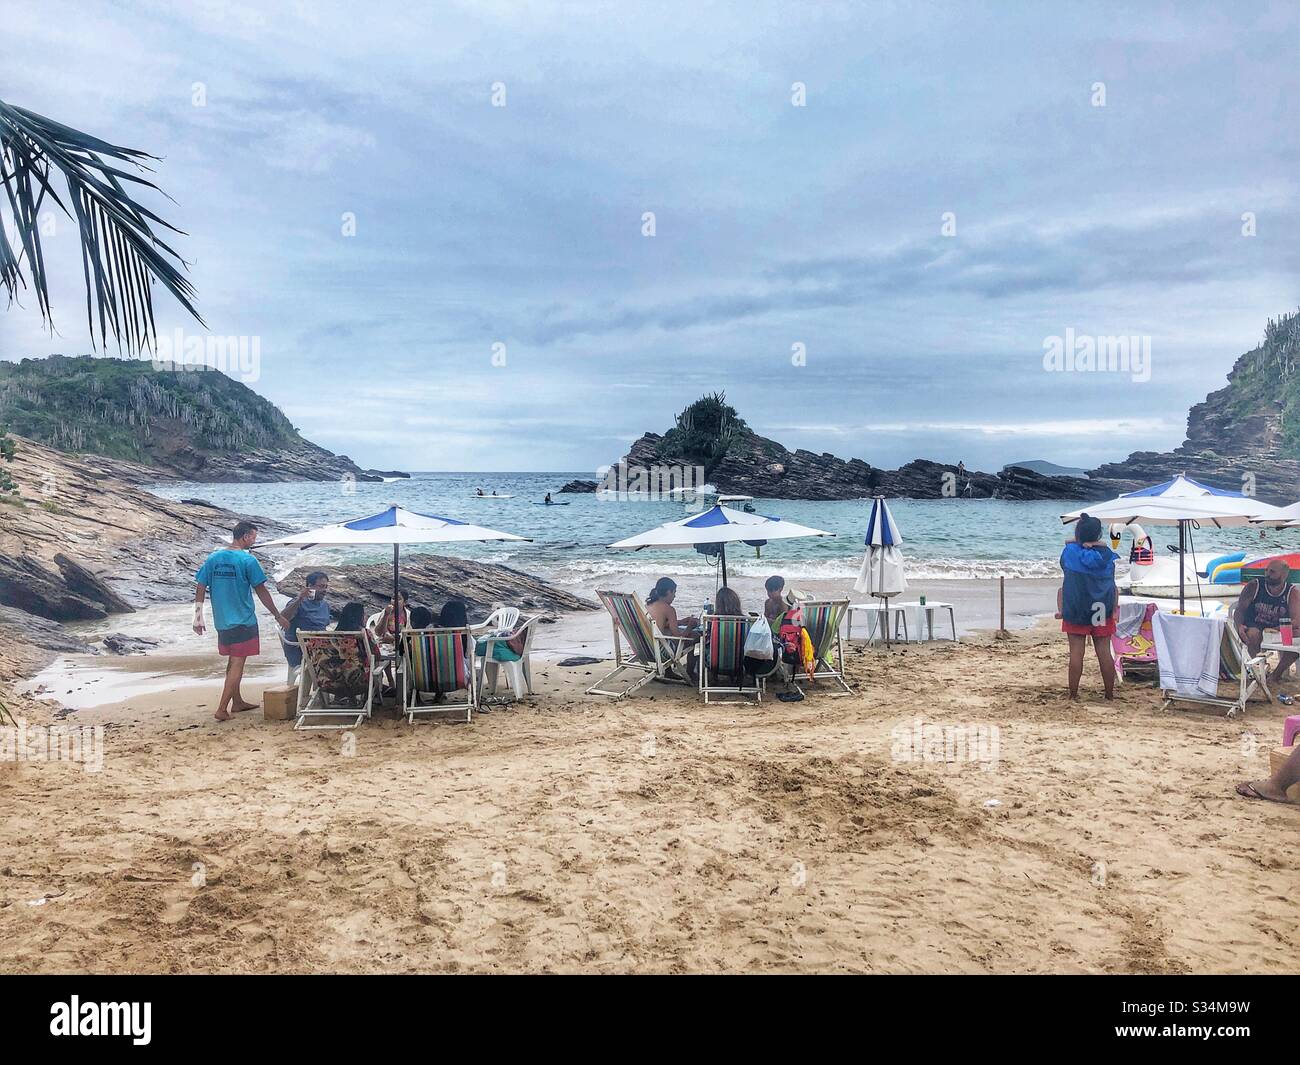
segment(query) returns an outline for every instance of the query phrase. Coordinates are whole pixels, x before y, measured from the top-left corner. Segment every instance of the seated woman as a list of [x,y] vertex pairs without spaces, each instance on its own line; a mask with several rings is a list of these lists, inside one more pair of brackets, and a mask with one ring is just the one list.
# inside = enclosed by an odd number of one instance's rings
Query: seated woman
[[405,590],[401,590],[397,599],[386,606],[383,611],[371,615],[365,624],[378,641],[390,644],[394,642],[399,621],[402,628],[409,627],[409,596]]
[[672,605],[677,589],[676,583],[669,578],[665,577],[658,580],[646,600],[646,612],[662,635],[667,637],[688,638],[699,634],[699,618],[693,615],[679,619]]
[[715,596],[715,601],[709,613],[724,616],[745,616],[738,594],[729,587],[724,586],[718,590]]
[[422,629],[432,627],[433,623],[433,616],[432,611],[425,607],[421,606],[416,606],[411,608],[409,615],[409,627],[413,629]]
[[350,602],[344,606],[340,612],[334,631],[341,632],[359,632],[364,634],[372,653],[377,656],[381,653],[380,646],[373,633],[367,627],[365,623],[365,610],[363,604],[359,602]]

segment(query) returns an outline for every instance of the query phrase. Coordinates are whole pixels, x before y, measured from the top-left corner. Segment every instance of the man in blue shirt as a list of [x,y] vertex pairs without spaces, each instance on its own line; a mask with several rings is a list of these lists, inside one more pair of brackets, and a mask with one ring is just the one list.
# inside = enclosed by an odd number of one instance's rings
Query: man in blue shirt
[[241,696],[240,687],[247,658],[260,652],[258,625],[252,597],[254,592],[283,629],[289,624],[277,608],[266,586],[266,576],[259,562],[249,553],[257,538],[258,528],[253,522],[241,521],[234,527],[231,544],[212,553],[196,573],[194,632],[204,634],[203,605],[207,593],[211,594],[214,623],[218,633],[218,652],[228,658],[225,680],[219,705],[214,716],[219,721],[229,720],[233,713],[255,708],[258,704],[248,702]]
[[307,575],[303,591],[284,606],[283,615],[290,623],[285,635],[284,650],[290,672],[289,683],[294,683],[293,674],[302,663],[302,650],[296,643],[300,631],[322,631],[328,629],[331,619],[331,610],[326,598],[329,590],[329,577],[322,571],[313,571]]

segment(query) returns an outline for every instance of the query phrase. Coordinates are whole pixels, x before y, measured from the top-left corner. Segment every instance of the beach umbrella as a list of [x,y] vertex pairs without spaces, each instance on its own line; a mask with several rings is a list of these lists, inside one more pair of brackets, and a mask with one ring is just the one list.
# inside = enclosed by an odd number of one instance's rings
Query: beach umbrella
[[1268,519],[1276,517],[1280,510],[1251,496],[1206,485],[1180,474],[1168,481],[1086,506],[1061,516],[1062,523],[1076,522],[1083,513],[1114,524],[1144,523],[1179,526],[1179,591],[1180,613],[1185,607],[1185,563],[1187,530],[1191,525],[1225,527],[1250,525],[1255,518]]
[[1269,516],[1253,519],[1254,524],[1272,528],[1300,526],[1300,501],[1284,507],[1271,508]]
[[399,591],[400,547],[405,544],[431,544],[485,541],[530,542],[527,538],[450,518],[414,512],[394,504],[381,512],[352,520],[327,525],[267,542],[264,546],[297,546],[305,550],[317,546],[349,546],[358,547],[391,546],[393,551],[393,598],[396,603]]
[[812,536],[827,537],[835,534],[815,529],[776,517],[737,511],[719,504],[699,514],[667,523],[609,545],[610,549],[680,548],[717,546],[720,559],[723,586],[727,585],[726,544],[741,542],[758,548],[770,541]]
[[1240,571],[1243,583],[1255,579],[1264,579],[1268,565],[1275,560],[1284,562],[1291,568],[1288,577],[1288,584],[1300,584],[1300,552],[1291,552],[1271,556],[1255,560],[1242,567]]
[[902,536],[884,497],[878,496],[873,499],[865,540],[866,550],[858,579],[855,584],[855,591],[867,593],[881,600],[881,629],[888,647],[889,641],[887,603],[889,597],[901,594],[906,590],[903,556],[899,548],[902,542]]

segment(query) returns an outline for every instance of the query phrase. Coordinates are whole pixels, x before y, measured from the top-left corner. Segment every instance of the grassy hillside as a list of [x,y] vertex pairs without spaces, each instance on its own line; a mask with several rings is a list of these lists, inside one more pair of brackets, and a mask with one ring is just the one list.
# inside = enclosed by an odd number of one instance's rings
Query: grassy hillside
[[213,370],[160,371],[148,361],[110,358],[53,356],[47,359],[25,359],[20,362],[0,362],[0,422],[13,432],[67,452],[88,452],[150,465],[181,447],[204,451],[293,447],[302,440],[282,411],[240,382]]
[[1227,410],[1235,419],[1242,420],[1254,414],[1276,410],[1280,412],[1280,449],[1287,458],[1300,458],[1300,378],[1296,375],[1300,360],[1300,310],[1268,321],[1262,345],[1241,357],[1230,375],[1226,399]]

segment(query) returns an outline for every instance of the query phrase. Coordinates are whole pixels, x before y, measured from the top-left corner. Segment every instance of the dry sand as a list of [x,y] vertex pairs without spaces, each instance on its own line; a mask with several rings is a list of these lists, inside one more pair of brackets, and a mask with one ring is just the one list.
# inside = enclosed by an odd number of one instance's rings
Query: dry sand
[[[1294,972],[1300,943],[1300,810],[1236,798],[1234,782],[1264,775],[1286,711],[1260,704],[1241,723],[1203,712],[1162,712],[1151,688],[1130,686],[1110,705],[1092,688],[1078,705],[1063,700],[1064,642],[1043,627],[1010,639],[849,651],[854,696],[834,697],[825,681],[803,703],[705,707],[686,689],[656,684],[619,703],[581,695],[595,667],[542,667],[533,699],[464,724],[407,725],[381,717],[350,734],[303,734],[251,712],[224,726],[211,720],[213,681],[73,713],[66,722],[107,726],[106,764],[97,774],[64,763],[0,765],[0,808],[6,812],[0,882],[0,969],[9,972],[459,971]],[[907,736],[915,722],[999,728],[994,765],[896,761],[894,729]]]

